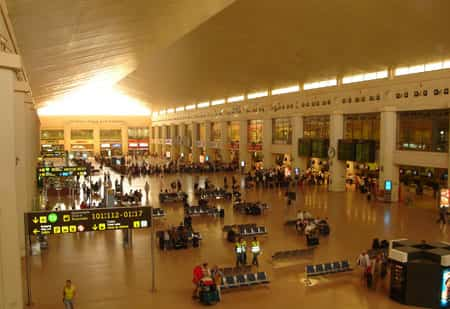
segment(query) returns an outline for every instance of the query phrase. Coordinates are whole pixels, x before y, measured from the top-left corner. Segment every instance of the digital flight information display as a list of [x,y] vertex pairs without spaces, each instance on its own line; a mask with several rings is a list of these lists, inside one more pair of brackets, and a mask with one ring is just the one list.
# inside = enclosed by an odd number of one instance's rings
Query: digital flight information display
[[96,231],[102,231],[128,229],[138,229],[151,227],[151,207],[117,207],[115,208],[89,209],[61,211],[29,212],[25,214],[28,225],[28,233],[31,235],[39,235],[62,234],[83,232]]
[[83,166],[63,166],[61,167],[44,167],[38,168],[38,176],[41,177],[60,177],[81,176],[85,176],[87,173],[87,167]]

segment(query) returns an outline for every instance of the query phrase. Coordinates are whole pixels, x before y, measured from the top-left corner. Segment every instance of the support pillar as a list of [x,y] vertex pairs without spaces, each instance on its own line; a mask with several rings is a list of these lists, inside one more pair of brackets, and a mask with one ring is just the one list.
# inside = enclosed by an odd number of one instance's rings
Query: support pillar
[[380,168],[379,187],[383,188],[385,180],[391,180],[392,184],[391,201],[395,202],[398,201],[399,195],[399,167],[394,162],[394,152],[396,148],[397,124],[397,115],[394,107],[386,107],[381,111],[380,120]]
[[167,126],[165,125],[163,126],[162,127],[162,137],[161,135],[162,140],[162,144],[161,149],[162,155],[165,159],[166,157],[166,152],[168,147],[166,145],[166,139],[168,138],[167,133]]
[[[0,177],[0,194],[2,198],[0,206],[0,308],[15,309],[22,309],[24,305],[23,302],[23,288],[21,266],[20,243],[23,241],[19,239],[18,229],[19,229],[18,223],[21,218],[18,217],[16,194],[16,158],[15,135],[15,105],[14,90],[16,78],[15,70],[20,68],[20,58],[16,55],[0,53],[0,96],[2,108],[0,127],[0,134],[3,145],[0,157],[2,169],[2,177]],[[25,179],[20,179],[20,181],[25,181]],[[10,62],[13,60],[14,64]]]
[[194,163],[199,163],[200,157],[199,159],[200,153],[200,149],[198,148],[199,134],[199,127],[197,123],[193,123],[191,124],[192,128],[192,159]]
[[188,154],[188,147],[187,130],[187,126],[184,124],[179,124],[179,128],[180,144],[179,148],[180,154],[180,158],[183,153],[183,157],[186,161]]
[[299,139],[304,137],[303,136],[303,118],[302,116],[292,117],[292,146],[291,152],[292,162],[293,168],[299,168],[301,173],[305,172],[307,168],[307,162],[308,158],[306,157],[300,157],[298,151]]
[[263,164],[264,168],[271,168],[273,164],[272,147],[272,119],[264,119],[263,122],[263,135],[262,139],[263,141],[262,145],[263,159]]
[[244,170],[249,170],[249,164],[250,164],[248,148],[248,121],[246,120],[241,120],[240,123],[240,130],[239,151],[239,166],[241,166],[241,162],[244,161],[245,163],[246,169]]
[[121,129],[121,139],[122,149],[122,153],[124,156],[128,155],[128,127],[126,126],[122,126]]
[[171,135],[170,137],[172,141],[171,151],[172,159],[174,160],[178,160],[180,151],[180,139],[178,138],[177,131],[177,125],[173,124],[172,123],[170,131]]
[[206,154],[209,158],[209,160],[212,160],[213,156],[213,152],[214,152],[213,148],[210,147],[212,139],[212,124],[210,121],[206,121],[205,124],[205,139],[204,143],[205,147],[205,152]]
[[161,126],[157,126],[155,129],[156,136],[156,140],[155,149],[158,156],[159,157],[161,157],[162,153],[162,146],[161,142],[162,136],[162,128]]
[[342,112],[333,112],[330,116],[329,139],[330,143],[329,147],[335,149],[335,155],[331,158],[329,158],[329,162],[331,178],[331,182],[329,185],[329,190],[335,192],[340,192],[345,191],[345,187],[346,165],[344,161],[339,161],[337,157],[338,140],[343,138],[344,124],[344,118]]
[[222,162],[227,164],[230,163],[230,153],[229,146],[228,146],[230,142],[229,137],[228,122],[224,121],[222,121],[221,123],[220,121],[221,140],[220,147],[220,151],[222,159]]
[[71,150],[71,129],[70,125],[65,125],[64,128],[64,150],[70,152]]
[[100,142],[100,130],[98,127],[93,129],[93,135],[94,139],[93,144],[94,142],[94,155],[99,155],[100,153]]

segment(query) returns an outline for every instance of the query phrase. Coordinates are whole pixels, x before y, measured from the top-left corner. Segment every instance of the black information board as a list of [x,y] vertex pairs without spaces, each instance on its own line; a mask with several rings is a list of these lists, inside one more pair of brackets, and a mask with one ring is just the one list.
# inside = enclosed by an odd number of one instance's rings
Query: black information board
[[28,225],[28,233],[32,235],[62,234],[95,231],[102,231],[128,229],[138,229],[151,227],[151,207],[116,207],[114,208],[90,209],[61,211],[29,212],[25,214],[25,218]]
[[356,145],[355,141],[351,140],[338,140],[338,160],[347,161],[355,161],[356,157]]
[[311,157],[320,158],[327,158],[328,156],[329,140],[327,139],[314,139],[312,140],[311,151]]
[[355,161],[360,162],[368,163],[375,162],[375,159],[376,145],[375,141],[369,140],[365,140],[363,141],[359,141],[356,143],[355,152]]
[[298,156],[303,157],[310,157],[311,155],[311,139],[306,139],[300,138],[298,141]]
[[38,176],[42,178],[43,177],[63,177],[78,176],[83,176],[87,175],[87,167],[85,166],[63,166],[59,167],[42,167],[38,168]]

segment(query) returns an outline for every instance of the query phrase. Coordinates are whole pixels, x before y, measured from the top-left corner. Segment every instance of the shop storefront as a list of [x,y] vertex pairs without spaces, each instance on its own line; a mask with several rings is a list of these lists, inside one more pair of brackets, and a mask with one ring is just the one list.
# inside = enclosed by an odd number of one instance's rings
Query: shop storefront
[[263,129],[263,120],[248,120],[248,150],[250,153],[251,167],[260,168],[262,167],[263,155],[262,151]]
[[61,158],[65,157],[64,140],[64,130],[40,130],[40,136],[41,156],[44,158]]
[[328,158],[329,138],[329,116],[313,116],[304,118],[303,138],[299,139],[298,144],[298,152],[299,156],[308,158],[308,167],[314,171],[319,172],[324,172],[329,170],[327,158]]
[[233,162],[239,162],[239,152],[240,130],[240,123],[237,121],[232,121],[228,123],[228,128],[229,144],[228,148],[230,152],[230,161]]
[[105,157],[120,156],[123,154],[122,147],[122,140],[121,129],[100,129],[100,150],[101,156]]
[[94,156],[94,133],[93,129],[71,129],[71,143],[70,152],[71,152],[70,156],[74,158],[79,158],[86,159]]
[[272,120],[272,144],[291,145],[292,143],[292,122],[291,124],[292,119],[290,118],[277,118]]
[[[136,156],[149,155],[149,127],[128,127],[128,154]],[[161,131],[162,129],[161,127],[157,128]],[[158,132],[161,133],[163,132]]]

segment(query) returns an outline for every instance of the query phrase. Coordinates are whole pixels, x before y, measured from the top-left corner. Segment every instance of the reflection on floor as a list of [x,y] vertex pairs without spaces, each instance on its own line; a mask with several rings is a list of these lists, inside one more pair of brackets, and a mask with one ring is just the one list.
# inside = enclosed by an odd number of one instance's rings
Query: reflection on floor
[[[194,218],[193,225],[204,236],[200,248],[193,249],[161,252],[156,244],[156,294],[151,292],[150,230],[134,231],[134,248],[122,249],[122,231],[77,234],[50,237],[48,249],[40,256],[32,256],[32,284],[34,308],[61,308],[61,293],[64,280],[70,278],[78,286],[77,308],[89,309],[108,308],[194,308],[201,306],[191,298],[193,287],[191,281],[193,266],[207,260],[211,265],[232,266],[235,262],[232,244],[226,241],[222,232],[222,224],[253,223],[266,225],[269,235],[260,239],[263,253],[260,259],[260,269],[267,271],[272,282],[269,286],[248,288],[223,294],[223,301],[216,307],[225,309],[240,306],[247,308],[277,308],[285,307],[322,308],[398,308],[403,307],[387,298],[387,283],[380,282],[375,290],[368,290],[361,284],[358,272],[321,278],[314,282],[313,286],[306,288],[302,281],[304,277],[304,264],[288,265],[274,268],[271,262],[271,254],[276,251],[306,247],[304,238],[297,235],[294,229],[283,224],[286,219],[295,215],[297,209],[306,209],[316,216],[329,218],[332,233],[326,238],[322,238],[319,247],[315,250],[312,261],[317,263],[346,258],[353,262],[361,251],[369,246],[374,237],[390,239],[403,237],[418,240],[448,240],[447,233],[440,230],[436,223],[437,211],[413,208],[395,204],[368,203],[363,195],[356,192],[330,193],[323,187],[298,188],[297,201],[287,208],[283,191],[276,189],[253,189],[246,192],[243,197],[248,200],[260,200],[268,203],[271,208],[262,216],[250,217],[234,213],[230,202],[217,202],[227,210],[223,220],[210,217]],[[220,186],[223,182],[223,174],[189,176],[166,175],[163,182],[157,177],[147,178],[151,184],[150,201],[153,206],[159,205],[157,197],[161,185],[179,177],[192,197],[193,183],[206,177]],[[156,229],[178,224],[182,221],[183,211],[181,204],[163,206],[167,212],[166,218],[156,222]],[[144,189],[145,179],[133,180],[133,187]]]

